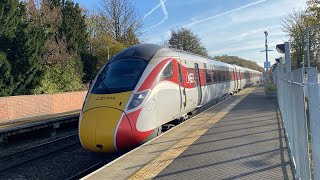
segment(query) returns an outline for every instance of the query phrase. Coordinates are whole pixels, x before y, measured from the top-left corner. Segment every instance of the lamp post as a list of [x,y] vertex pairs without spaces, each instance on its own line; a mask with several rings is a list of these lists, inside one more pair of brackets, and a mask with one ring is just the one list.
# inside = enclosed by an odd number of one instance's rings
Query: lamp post
[[268,51],[272,51],[274,50],[269,50],[268,47],[268,40],[267,42],[268,32],[266,31],[264,31],[265,37],[265,50],[259,52],[266,52],[266,62],[265,69],[266,67],[266,71],[267,73],[269,68],[268,55]]
[[[265,46],[266,58],[266,62],[268,65],[268,47],[267,40],[268,32],[266,31],[264,31],[265,37]],[[266,69],[268,72],[268,67]]]

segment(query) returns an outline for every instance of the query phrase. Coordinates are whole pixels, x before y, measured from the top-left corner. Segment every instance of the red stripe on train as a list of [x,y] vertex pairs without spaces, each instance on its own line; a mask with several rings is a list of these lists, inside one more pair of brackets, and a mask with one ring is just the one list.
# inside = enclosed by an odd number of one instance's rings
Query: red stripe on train
[[[174,83],[179,84],[183,87],[188,88],[192,88],[196,87],[195,74],[195,69],[191,68],[187,68],[181,65],[181,71],[183,80],[180,84],[179,79],[179,74],[178,65],[180,64],[177,60],[169,58],[164,60],[157,65],[151,72],[143,83],[138,90],[138,92],[140,92],[148,89],[152,89],[157,82],[157,78],[160,74],[160,72],[164,69],[166,64],[171,60],[172,60],[173,66],[173,76],[170,78],[160,79],[159,82],[162,81],[169,81]],[[203,84],[200,85],[204,85],[207,83],[203,82],[202,81]]]
[[138,92],[140,92],[148,89],[152,89],[157,78],[159,74],[163,69],[167,62],[168,62],[172,59],[171,58],[167,58],[169,59],[166,59],[159,63],[151,72],[145,80],[138,90]]
[[154,131],[152,130],[147,131],[143,132],[140,132],[136,127],[138,118],[142,108],[127,114],[127,116],[123,116],[119,125],[116,135],[116,143],[117,149],[126,149],[130,148],[135,147],[141,144],[143,140],[144,140]]

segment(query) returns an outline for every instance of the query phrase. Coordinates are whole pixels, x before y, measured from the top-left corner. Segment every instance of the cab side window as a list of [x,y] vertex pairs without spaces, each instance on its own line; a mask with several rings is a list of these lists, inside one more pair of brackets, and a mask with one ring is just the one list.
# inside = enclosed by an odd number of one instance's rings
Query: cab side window
[[164,79],[172,78],[173,76],[173,65],[172,60],[165,68],[163,71],[162,76]]

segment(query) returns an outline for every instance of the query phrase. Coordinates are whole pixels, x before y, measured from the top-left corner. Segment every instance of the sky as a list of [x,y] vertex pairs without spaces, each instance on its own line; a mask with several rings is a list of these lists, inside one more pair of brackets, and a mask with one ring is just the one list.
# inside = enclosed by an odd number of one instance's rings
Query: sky
[[[274,62],[274,59],[282,56],[275,49],[276,45],[288,41],[288,38],[282,29],[282,19],[295,10],[304,10],[306,7],[306,0],[131,0],[143,19],[143,24],[141,40],[146,43],[160,44],[170,37],[170,30],[182,27],[190,28],[198,35],[206,48],[210,56],[227,55],[231,55],[255,61],[262,67],[265,60],[265,53],[259,51],[265,50],[265,38],[264,31],[268,31],[268,39],[269,49],[274,50],[269,53],[269,61]],[[101,0],[75,0],[80,6],[88,9],[99,8]]]

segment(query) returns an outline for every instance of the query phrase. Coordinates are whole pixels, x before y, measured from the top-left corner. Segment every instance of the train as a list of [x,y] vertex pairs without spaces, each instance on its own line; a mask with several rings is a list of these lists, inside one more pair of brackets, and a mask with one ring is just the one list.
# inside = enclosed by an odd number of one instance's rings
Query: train
[[186,118],[194,110],[209,103],[226,94],[233,94],[238,92],[247,86],[261,82],[261,72],[222,62],[179,50],[152,44],[140,44],[128,48],[113,56],[104,66],[97,75],[91,85],[86,96],[80,115],[79,122],[79,136],[82,146],[89,151],[98,152],[111,152],[120,151],[136,147],[160,134],[162,130],[162,126],[174,120]]

